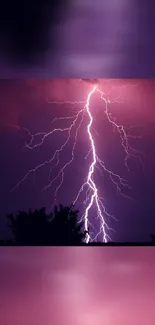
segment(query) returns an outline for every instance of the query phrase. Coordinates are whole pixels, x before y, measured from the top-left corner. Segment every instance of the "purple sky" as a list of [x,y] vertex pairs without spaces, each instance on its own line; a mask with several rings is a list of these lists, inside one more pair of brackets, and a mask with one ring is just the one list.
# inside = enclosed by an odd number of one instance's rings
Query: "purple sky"
[[[23,79],[19,80],[0,80],[0,87],[1,109],[0,116],[0,149],[1,153],[0,164],[0,195],[1,199],[0,212],[0,238],[8,237],[5,214],[21,210],[25,210],[45,207],[50,208],[53,202],[53,194],[55,185],[43,193],[40,192],[48,182],[49,167],[44,167],[35,174],[30,175],[21,185],[12,192],[9,192],[28,171],[46,160],[51,158],[55,150],[59,148],[67,137],[65,132],[53,134],[47,139],[42,147],[33,150],[23,149],[25,142],[31,140],[25,131],[20,131],[21,127],[28,128],[32,134],[39,132],[50,132],[52,127],[51,122],[55,117],[74,115],[71,106],[67,104],[61,105],[49,104],[46,99],[50,101],[85,100],[93,85],[79,80],[47,79]],[[104,203],[108,212],[116,217],[118,221],[106,219],[115,232],[109,233],[112,239],[118,241],[136,240],[141,241],[149,240],[150,233],[155,232],[154,179],[155,172],[154,168],[155,164],[154,128],[155,118],[154,111],[155,99],[154,95],[155,85],[154,80],[101,80],[98,87],[106,92],[113,86],[110,97],[112,101],[119,97],[120,104],[114,103],[109,107],[113,115],[117,118],[117,122],[126,126],[137,126],[129,132],[134,136],[144,134],[143,138],[138,139],[130,138],[130,144],[135,148],[143,152],[144,173],[140,161],[133,159],[129,162],[130,172],[124,166],[124,154],[120,144],[120,139],[107,122],[104,112],[105,106],[96,94],[92,99],[91,110],[94,117],[94,126],[98,134],[94,133],[97,152],[100,158],[104,160],[107,167],[128,180],[131,190],[124,189],[124,193],[130,196],[132,200],[126,199],[117,194],[116,188],[111,182],[108,176],[96,174],[96,180],[100,194],[104,199]],[[79,133],[74,161],[66,170],[64,182],[57,196],[57,203],[70,204],[75,198],[86,176],[91,157],[84,159],[90,148],[86,130],[87,118]],[[74,130],[69,142],[60,158],[60,167],[71,158],[71,152],[75,135]],[[64,120],[54,124],[55,128],[70,126]],[[96,215],[96,211],[93,207],[90,214],[90,221]],[[55,168],[51,177],[57,176],[59,168]],[[99,222],[93,220],[93,224],[98,231]],[[79,204],[80,216],[83,211],[83,206]],[[80,105],[75,106],[77,111],[84,106]],[[7,124],[12,127],[4,128]],[[84,199],[83,195],[80,200]]]
[[155,283],[154,279],[155,269],[155,257],[153,248],[142,247],[98,248],[93,247],[87,248],[57,248],[31,247],[19,248],[3,247],[0,251],[0,323],[5,325],[36,324],[41,325],[46,324],[61,325],[86,325],[100,324],[113,325],[138,325],[154,325],[155,313],[154,305],[155,301]]
[[[5,52],[1,54],[0,77],[10,78],[17,77],[26,77],[79,78],[83,77],[88,78],[151,78],[155,76],[155,67],[154,63],[155,47],[155,40],[153,32],[155,28],[154,16],[155,4],[153,0],[110,0],[112,1],[92,0],[71,0],[65,4],[66,12],[65,9],[62,19],[55,25],[49,23],[49,30],[46,28],[45,39],[49,33],[49,45],[46,50],[42,48],[42,39],[39,33],[39,25],[37,30],[36,39],[40,38],[40,49],[43,53],[42,59],[38,65],[29,63],[28,65],[22,64],[17,66],[12,59],[9,48],[10,40],[4,38],[2,43],[6,48]],[[57,47],[56,54],[53,53],[53,34],[57,42]],[[29,29],[29,12],[28,10],[25,28]],[[12,8],[16,13],[19,9],[17,4],[17,10]],[[37,16],[33,23],[38,22]],[[17,31],[21,28],[19,19],[19,25]],[[12,30],[11,22],[8,27]],[[21,38],[21,47],[24,42]],[[18,42],[18,48],[20,48],[20,42]],[[45,0],[45,11],[47,6]],[[39,52],[38,47],[35,51]],[[47,23],[47,17],[44,22]],[[30,11],[32,10],[30,5]]]

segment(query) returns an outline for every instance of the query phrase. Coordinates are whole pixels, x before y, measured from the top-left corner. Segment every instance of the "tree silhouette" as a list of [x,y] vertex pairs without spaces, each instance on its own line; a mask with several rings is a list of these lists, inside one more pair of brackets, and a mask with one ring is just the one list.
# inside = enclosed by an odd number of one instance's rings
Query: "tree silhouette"
[[[0,240],[0,246],[7,245],[34,245],[38,246],[43,245],[43,246],[48,245],[55,245],[59,246],[64,245],[68,246],[75,245],[85,245],[84,240],[89,231],[83,231],[83,222],[78,222],[78,215],[79,211],[74,209],[74,205],[68,206],[59,205],[54,207],[53,211],[48,215],[45,208],[38,210],[25,212],[19,211],[17,215],[12,214],[8,215],[7,214],[8,224],[11,229],[15,239]],[[119,243],[111,242],[107,243],[95,242],[91,242],[87,245],[94,246],[106,246],[104,245],[113,246],[140,245],[155,246],[155,235],[151,234],[150,242],[141,243],[125,242]]]
[[73,206],[67,207],[60,205],[59,207],[55,206],[53,211],[48,215],[45,208],[38,210],[26,212],[20,212],[15,216],[11,214],[7,216],[9,226],[14,234],[15,244],[20,245],[78,245],[83,243],[86,234],[82,231],[83,223],[78,221],[78,210],[74,211]]
[[155,235],[153,234],[151,234],[151,242],[154,246],[155,244]]

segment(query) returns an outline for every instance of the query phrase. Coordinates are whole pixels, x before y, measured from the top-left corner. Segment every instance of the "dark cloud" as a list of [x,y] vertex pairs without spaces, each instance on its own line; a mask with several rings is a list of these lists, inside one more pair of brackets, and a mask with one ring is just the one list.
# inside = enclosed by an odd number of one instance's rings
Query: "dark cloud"
[[155,30],[155,22],[154,18],[155,2],[146,0],[110,0],[112,1],[92,0],[51,0],[29,1],[19,2],[16,0],[12,2],[4,1],[0,11],[1,46],[6,47],[0,55],[0,77],[22,77],[83,78],[150,78],[155,76],[155,67],[154,63],[155,51],[155,40],[153,31]]
[[82,79],[80,80],[88,83],[93,84],[94,84],[94,85],[99,83],[99,80],[97,79]]
[[68,0],[36,0],[18,1],[16,0],[12,2],[4,1],[1,7],[0,12],[0,28],[1,44],[3,44],[5,52],[9,57],[14,64],[23,65],[29,65],[35,62],[40,59],[43,61],[44,56],[50,45],[52,42],[52,52],[55,53],[58,49],[59,44],[58,43],[57,36],[55,33],[55,27],[64,19],[66,10],[68,5]]

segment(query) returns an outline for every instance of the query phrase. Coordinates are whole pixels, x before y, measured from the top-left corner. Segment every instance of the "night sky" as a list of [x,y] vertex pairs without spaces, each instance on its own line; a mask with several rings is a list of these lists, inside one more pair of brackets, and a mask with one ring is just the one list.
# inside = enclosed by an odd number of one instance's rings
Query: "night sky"
[[154,16],[155,10],[155,2],[152,0],[95,0],[55,0],[24,1],[21,4],[16,0],[11,4],[5,1],[0,11],[0,39],[1,43],[0,54],[0,77],[10,78],[21,77],[79,78],[83,77],[88,78],[153,78],[155,74],[154,55],[155,57],[155,40],[154,36],[155,24]]
[[6,325],[25,325],[42,324],[51,325],[65,324],[72,325],[91,325],[95,324],[100,325],[104,324],[109,325],[147,325],[145,324],[154,325],[155,313],[154,305],[155,297],[155,284],[154,280],[155,268],[155,259],[154,248],[138,247],[95,248],[91,247],[87,248],[83,247],[72,248],[18,247],[1,247],[0,254],[0,323]]
[[[53,195],[56,184],[52,185],[47,191],[41,192],[48,183],[49,171],[50,166],[46,166],[29,176],[21,185],[11,192],[12,188],[23,178],[28,171],[52,157],[55,150],[59,148],[67,137],[67,132],[56,132],[46,139],[42,147],[38,147],[33,150],[23,147],[30,142],[30,136],[24,128],[28,129],[33,134],[40,132],[50,132],[52,128],[69,127],[71,122],[63,120],[52,122],[55,117],[74,116],[85,104],[70,105],[66,103],[62,105],[52,104],[51,101],[84,101],[93,86],[92,82],[81,81],[77,79],[13,79],[11,80],[0,80],[0,153],[0,195],[1,199],[0,210],[0,238],[6,238],[10,235],[7,229],[5,214],[22,210],[35,209],[45,206],[49,211],[53,203]],[[124,194],[130,196],[132,200],[123,197],[117,194],[116,188],[111,182],[109,177],[105,173],[102,177],[99,171],[94,175],[100,194],[104,198],[104,202],[107,212],[115,216],[116,220],[107,218],[108,225],[115,230],[109,233],[113,241],[148,241],[151,233],[155,233],[155,207],[154,203],[155,167],[155,143],[154,139],[155,121],[155,81],[150,79],[138,80],[127,79],[125,80],[98,80],[98,87],[107,94],[111,90],[108,96],[111,100],[120,102],[109,105],[109,109],[119,124],[123,124],[127,127],[134,126],[128,130],[129,140],[133,148],[142,152],[142,161],[145,169],[137,158],[129,160],[130,173],[124,166],[124,160],[125,156],[120,144],[120,139],[116,131],[114,133],[104,114],[105,104],[96,93],[92,98],[91,109],[94,118],[93,131],[97,152],[100,158],[104,160],[106,167],[128,180],[131,189],[123,189]],[[86,131],[86,126],[88,121],[86,117],[78,135],[74,161],[66,170],[63,183],[57,195],[57,204],[61,203],[65,205],[71,204],[85,179],[91,159],[91,154],[85,159],[90,149],[89,143]],[[70,160],[75,136],[75,129],[73,129],[70,139],[60,158],[60,165],[52,170],[52,177],[56,176],[63,164]],[[99,221],[93,220],[97,210],[93,207],[90,214],[90,219],[95,228],[94,235],[99,226]],[[79,203],[80,217],[83,212],[83,205]],[[41,136],[35,139],[34,145],[41,141]],[[83,195],[78,202],[85,200]]]

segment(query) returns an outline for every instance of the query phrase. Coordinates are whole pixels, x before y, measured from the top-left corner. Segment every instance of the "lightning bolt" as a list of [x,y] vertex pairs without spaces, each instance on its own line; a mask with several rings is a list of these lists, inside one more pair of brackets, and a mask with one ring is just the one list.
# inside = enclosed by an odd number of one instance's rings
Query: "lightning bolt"
[[[71,121],[69,127],[61,128],[54,128],[49,132],[42,132],[32,135],[29,130],[25,128],[20,130],[24,130],[29,138],[25,143],[24,148],[31,150],[41,147],[43,145],[47,138],[59,132],[66,133],[67,135],[65,140],[61,146],[56,150],[50,159],[43,162],[27,172],[23,178],[15,185],[12,191],[25,181],[27,177],[47,165],[51,166],[49,170],[48,184],[41,190],[44,191],[52,187],[53,184],[58,182],[53,193],[54,203],[56,202],[58,192],[64,181],[65,171],[74,160],[78,136],[78,135],[86,116],[88,120],[87,127],[87,133],[90,145],[90,148],[85,158],[86,160],[90,154],[92,158],[88,168],[88,172],[84,182],[78,192],[73,202],[73,207],[77,204],[82,193],[86,187],[85,200],[81,202],[85,208],[84,212],[79,222],[83,220],[84,222],[84,230],[86,234],[86,243],[97,240],[101,234],[103,242],[106,242],[111,239],[109,233],[114,230],[109,227],[107,221],[108,218],[112,218],[116,219],[113,215],[109,214],[106,210],[105,204],[103,203],[104,199],[100,195],[95,179],[95,174],[98,170],[103,176],[105,171],[109,175],[110,179],[116,187],[117,193],[129,199],[133,199],[129,196],[124,194],[122,190],[125,186],[130,189],[128,182],[118,174],[115,173],[106,167],[104,161],[98,157],[93,132],[95,130],[93,126],[94,119],[91,110],[91,99],[94,94],[99,94],[100,98],[104,103],[103,107],[103,111],[108,121],[112,126],[114,131],[117,131],[119,135],[121,144],[125,154],[125,158],[124,162],[127,169],[129,172],[129,166],[128,162],[131,157],[138,158],[144,168],[141,156],[142,153],[132,148],[129,142],[129,138],[134,136],[128,134],[128,129],[122,125],[117,124],[116,119],[109,110],[109,106],[115,102],[120,103],[119,96],[113,101],[110,101],[104,93],[100,90],[99,85],[95,82],[85,101],[73,102],[69,101],[59,102],[47,102],[53,104],[62,105],[67,104],[72,106],[72,111],[74,114],[70,116],[55,118],[52,123],[63,120],[66,121]],[[71,156],[68,160],[60,169],[54,179],[52,176],[54,168],[60,165],[61,155],[63,151],[72,137],[74,138],[71,154]],[[96,205],[96,219],[100,219],[100,227],[94,237],[91,234],[92,230],[94,226],[90,221],[89,215],[91,210]],[[83,105],[83,108],[79,110],[75,109],[76,105]]]

